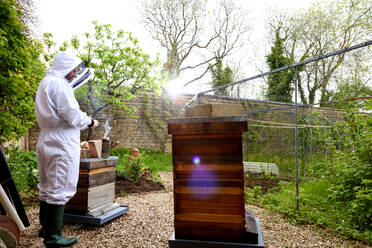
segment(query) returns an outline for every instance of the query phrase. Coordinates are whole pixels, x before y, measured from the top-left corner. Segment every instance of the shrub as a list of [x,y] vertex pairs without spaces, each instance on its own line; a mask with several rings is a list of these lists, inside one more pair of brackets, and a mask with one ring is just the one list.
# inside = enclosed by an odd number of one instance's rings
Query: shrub
[[[346,144],[347,149],[339,170],[337,172],[334,176],[334,186],[331,187],[332,193],[331,197],[335,200],[344,202],[350,208],[347,208],[353,223],[354,228],[361,231],[371,230],[372,226],[372,171],[371,167],[372,163],[372,120],[365,117],[365,115],[358,113],[358,109],[349,109],[349,110],[346,116],[345,128],[344,132],[348,134],[348,138]],[[372,108],[372,101],[366,105]]]
[[139,158],[132,158],[129,164],[128,168],[126,172],[127,176],[126,174],[127,179],[134,181],[136,181],[140,178],[142,170],[144,167],[144,166],[141,159]]
[[13,148],[8,151],[9,155],[8,162],[12,176],[19,192],[22,193],[26,193],[31,190],[36,188],[39,181],[39,174],[36,157],[36,153],[33,151],[22,151],[17,148]]
[[[328,226],[346,236],[361,239],[367,242],[372,242],[372,171],[371,167],[372,163],[372,120],[369,115],[360,114],[358,109],[349,109],[346,115],[346,121],[338,129],[343,136],[342,145],[343,150],[339,150],[335,152],[334,160],[331,162],[323,158],[321,154],[317,154],[308,161],[307,173],[308,177],[299,184],[299,211],[296,210],[296,186],[294,182],[280,183],[279,191],[266,194],[259,198],[255,198],[252,191],[248,192],[254,202],[279,212],[294,221],[312,223],[322,226]],[[372,100],[366,105],[372,108]],[[323,136],[318,138],[323,140]],[[318,134],[321,136],[326,134]]]
[[20,1],[0,1],[0,75],[0,143],[13,140],[17,140],[27,133],[27,130],[35,123],[34,98],[33,99],[40,81],[43,77],[45,67],[40,59],[42,50],[41,45],[37,40],[29,37],[25,31],[26,27],[22,21],[22,12],[18,10],[17,5]]
[[371,230],[372,230],[372,180],[363,180],[362,185],[355,188],[356,193],[355,195],[355,199],[352,201],[351,206],[351,210],[353,218],[356,224],[356,227],[360,229]]
[[129,180],[136,181],[140,178],[142,172],[145,166],[141,157],[145,156],[142,153],[140,158],[135,158],[132,156],[130,156],[130,149],[128,148],[117,148],[110,151],[110,155],[114,156],[118,156],[118,164],[116,167],[116,173],[118,178],[121,178]]

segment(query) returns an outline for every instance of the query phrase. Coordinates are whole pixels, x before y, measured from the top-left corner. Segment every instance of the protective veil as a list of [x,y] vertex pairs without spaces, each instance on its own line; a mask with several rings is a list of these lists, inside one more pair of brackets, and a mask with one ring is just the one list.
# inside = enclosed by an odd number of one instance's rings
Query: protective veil
[[41,130],[39,136],[36,150],[40,176],[40,182],[38,186],[40,200],[49,204],[62,205],[66,204],[71,197],[76,193],[76,189],[78,178],[79,163],[80,155],[80,130],[86,128],[91,123],[91,119],[83,112],[79,108],[78,102],[75,99],[73,90],[69,82],[65,77],[70,72],[81,63],[80,59],[68,52],[58,52],[54,58],[53,65],[41,82],[38,88],[35,101],[35,110],[39,126]]

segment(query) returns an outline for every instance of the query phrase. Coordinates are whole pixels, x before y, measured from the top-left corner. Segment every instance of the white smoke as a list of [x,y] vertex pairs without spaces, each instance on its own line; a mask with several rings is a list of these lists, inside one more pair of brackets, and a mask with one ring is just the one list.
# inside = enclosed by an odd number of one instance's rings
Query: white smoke
[[109,118],[105,120],[104,127],[105,131],[104,136],[104,138],[107,138],[109,134],[112,127],[111,127],[109,123],[112,119],[109,119]]

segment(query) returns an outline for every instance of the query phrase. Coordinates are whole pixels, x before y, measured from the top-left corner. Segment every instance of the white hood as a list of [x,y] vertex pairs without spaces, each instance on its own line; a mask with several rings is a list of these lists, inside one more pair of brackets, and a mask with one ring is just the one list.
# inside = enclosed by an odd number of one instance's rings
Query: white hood
[[52,68],[47,72],[47,74],[51,73],[58,74],[58,76],[63,78],[81,63],[81,60],[74,54],[70,52],[66,51],[60,51],[55,55]]

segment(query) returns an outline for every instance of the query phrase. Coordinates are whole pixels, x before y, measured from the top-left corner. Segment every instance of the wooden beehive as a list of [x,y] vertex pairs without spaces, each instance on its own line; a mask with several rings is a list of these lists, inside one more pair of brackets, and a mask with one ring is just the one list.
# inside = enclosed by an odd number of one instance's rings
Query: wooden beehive
[[168,121],[168,131],[172,136],[173,173],[174,187],[174,216],[175,238],[180,239],[226,241],[242,241],[247,239],[245,202],[244,195],[244,173],[242,159],[242,133],[247,131],[247,118],[242,116],[231,116],[215,117],[208,117],[173,119]]
[[84,213],[94,212],[94,209],[114,203],[115,193],[115,178],[116,180],[115,166],[118,162],[118,158],[113,156],[106,158],[95,158],[81,159],[80,164],[79,177],[76,194],[71,198],[66,207],[67,212]]

